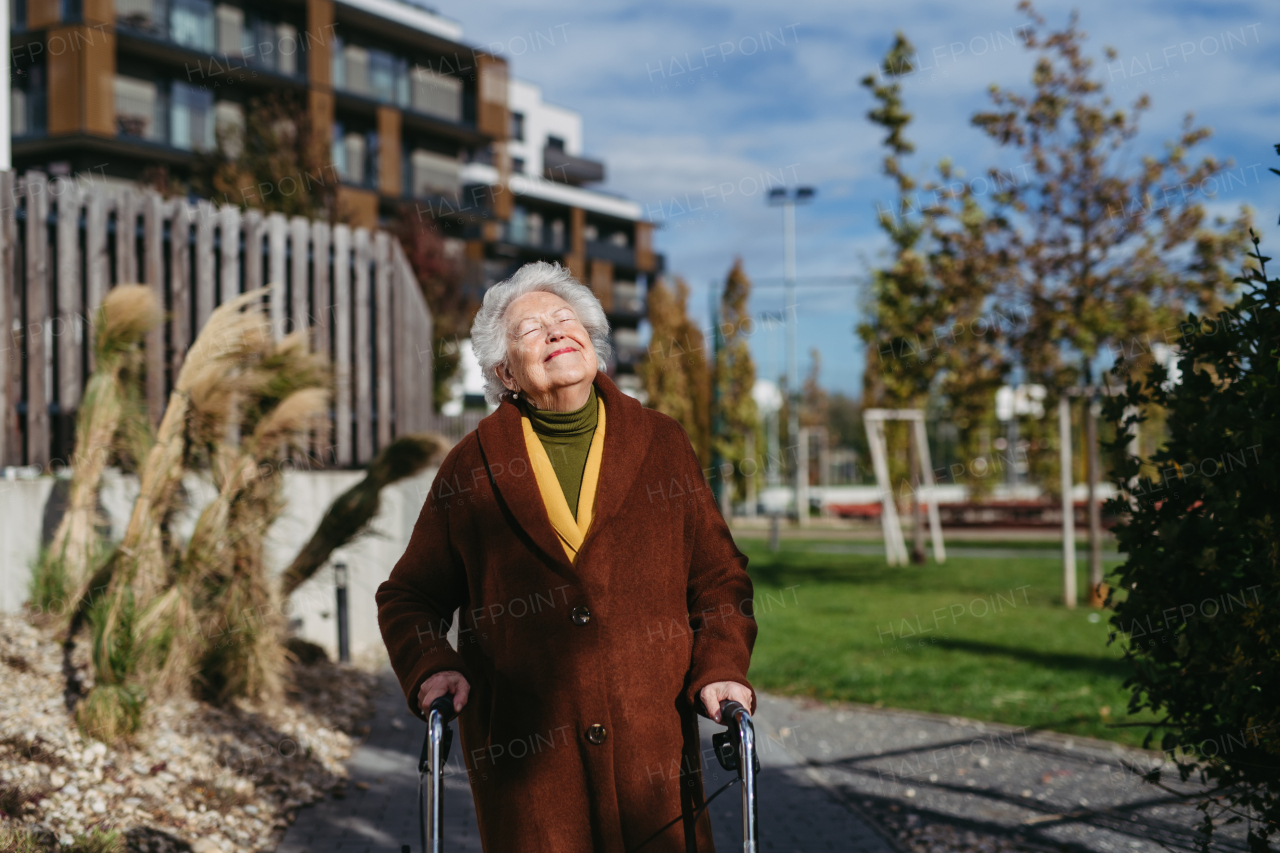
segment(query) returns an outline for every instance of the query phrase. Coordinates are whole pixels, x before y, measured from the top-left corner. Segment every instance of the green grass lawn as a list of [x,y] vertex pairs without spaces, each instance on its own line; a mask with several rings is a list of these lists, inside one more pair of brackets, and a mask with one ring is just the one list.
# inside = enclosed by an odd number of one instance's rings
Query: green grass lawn
[[[839,544],[784,540],[780,553],[769,553],[765,539],[738,539],[739,545],[749,557],[760,629],[750,672],[754,685],[770,691],[941,713],[1100,738],[1139,746],[1147,729],[1112,725],[1152,720],[1154,716],[1128,717],[1129,691],[1121,687],[1129,671],[1116,644],[1107,645],[1109,612],[1093,623],[1087,606],[1070,611],[1061,605],[1061,560],[1038,558],[986,559],[955,557],[942,564],[889,568],[882,558],[831,552]],[[1086,599],[1087,562],[1079,563],[1080,602]]]

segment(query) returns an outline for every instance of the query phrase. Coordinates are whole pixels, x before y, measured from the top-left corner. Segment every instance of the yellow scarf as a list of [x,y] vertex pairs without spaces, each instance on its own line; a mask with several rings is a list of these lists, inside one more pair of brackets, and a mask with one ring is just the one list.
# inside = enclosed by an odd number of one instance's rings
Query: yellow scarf
[[599,400],[598,423],[589,449],[578,503],[577,518],[573,517],[550,460],[528,417],[522,417],[522,426],[527,450],[538,487],[551,523],[571,563],[575,561],[593,519],[595,500],[602,460],[606,423],[606,412],[603,400]]

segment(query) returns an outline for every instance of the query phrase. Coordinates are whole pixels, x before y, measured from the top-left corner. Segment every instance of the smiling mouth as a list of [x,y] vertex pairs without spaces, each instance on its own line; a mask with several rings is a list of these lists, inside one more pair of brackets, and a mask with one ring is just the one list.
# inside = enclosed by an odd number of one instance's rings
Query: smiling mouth
[[553,352],[544,359],[544,363],[559,355],[563,354],[576,352],[575,348],[563,348]]

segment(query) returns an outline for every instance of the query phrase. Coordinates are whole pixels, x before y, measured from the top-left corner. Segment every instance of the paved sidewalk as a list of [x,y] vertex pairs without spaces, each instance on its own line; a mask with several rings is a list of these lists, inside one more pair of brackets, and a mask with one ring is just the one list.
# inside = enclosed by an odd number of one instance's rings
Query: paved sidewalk
[[[416,763],[425,726],[408,712],[394,677],[384,674],[369,737],[349,762],[350,778],[344,799],[328,799],[301,811],[278,848],[276,853],[399,853],[402,843],[419,852]],[[759,815],[764,850],[773,853],[808,853],[812,851],[840,851],[844,853],[894,853],[894,849],[868,824],[836,800],[811,777],[804,766],[781,741],[762,737]],[[480,851],[475,814],[464,773],[446,776],[445,805],[446,851]],[[741,789],[734,785],[708,806],[719,851],[741,849]],[[730,778],[713,760],[704,782],[709,795]],[[770,727],[769,711],[761,707],[756,719],[758,732],[776,732],[779,726]],[[724,728],[704,720],[704,755],[710,756],[710,735]],[[450,764],[457,761],[458,742]]]
[[[811,775],[851,805],[892,828],[896,841],[912,851],[1125,851],[1131,853],[1197,850],[1198,785],[1178,783],[1178,773],[1165,764],[1160,787],[1142,781],[1142,775],[1160,766],[1160,756],[1111,744],[942,716],[848,705],[838,707],[763,695],[760,700],[763,716],[786,736],[781,740],[807,763]],[[1213,851],[1246,851],[1242,825],[1216,831]]]
[[[761,850],[777,853],[836,851],[843,853],[1004,853],[1008,851],[1051,851],[1073,853],[1195,851],[1195,786],[1178,784],[1176,772],[1163,774],[1164,791],[1142,781],[1138,774],[1151,770],[1153,755],[1113,745],[939,716],[854,706],[831,707],[810,701],[762,694],[755,718],[763,768],[759,778]],[[368,740],[353,754],[345,799],[329,799],[301,811],[276,853],[399,853],[402,843],[419,851],[415,771],[424,725],[409,714],[390,672],[383,676]],[[446,776],[446,851],[481,851],[465,773]],[[741,794],[735,785],[709,805],[719,851],[741,850]],[[703,720],[707,794],[714,792],[729,778],[710,757],[710,734],[723,729]],[[1241,829],[1237,826],[1214,837],[1214,851],[1245,851]]]

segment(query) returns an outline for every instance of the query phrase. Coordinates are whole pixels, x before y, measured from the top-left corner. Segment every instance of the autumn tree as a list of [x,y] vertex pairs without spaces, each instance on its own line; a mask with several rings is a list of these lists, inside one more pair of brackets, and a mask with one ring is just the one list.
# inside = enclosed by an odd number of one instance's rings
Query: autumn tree
[[[862,80],[878,103],[867,117],[885,130],[882,172],[893,182],[897,195],[891,207],[880,207],[880,225],[892,245],[889,265],[872,271],[867,319],[857,330],[868,346],[864,380],[864,405],[892,408],[924,408],[931,400],[950,414],[970,458],[978,456],[978,435],[991,422],[994,394],[1009,368],[1002,330],[997,324],[982,323],[982,334],[976,334],[974,320],[985,316],[998,283],[1008,277],[1013,236],[1003,209],[1008,200],[1000,191],[991,196],[990,210],[950,161],[941,161],[934,178],[919,184],[902,162],[915,148],[905,134],[913,118],[904,105],[897,76],[912,71],[913,46],[900,32],[883,60],[882,77],[868,76]],[[891,473],[896,482],[908,475],[897,459],[910,447],[904,426],[889,424],[886,435],[891,450]],[[997,187],[1008,182],[993,174]]]
[[[1193,163],[1188,153],[1211,133],[1187,115],[1180,133],[1156,156],[1133,157],[1132,145],[1150,98],[1142,94],[1127,110],[1113,104],[1093,72],[1074,13],[1063,30],[1045,30],[1045,21],[1028,0],[1019,5],[1032,22],[1021,29],[1026,49],[1037,55],[1029,91],[992,86],[992,109],[974,115],[973,124],[1030,165],[1032,179],[1006,189],[1021,236],[1017,243],[1016,274],[999,282],[999,304],[1028,318],[1011,337],[1026,380],[1047,385],[1055,397],[1071,385],[1095,388],[1094,362],[1102,352],[1117,353],[1135,343],[1145,351],[1190,310],[1212,308],[1230,283],[1222,271],[1242,243],[1247,220],[1210,227],[1203,206],[1184,188],[1200,186],[1223,167],[1210,156]],[[1091,602],[1101,603],[1101,520],[1093,492],[1099,474],[1096,423],[1087,404],[1085,421],[1088,468]]]
[[434,220],[420,216],[413,205],[403,205],[392,228],[403,248],[431,313],[432,325],[431,353],[420,353],[420,358],[430,358],[432,366],[432,391],[434,408],[437,412],[451,398],[452,384],[461,363],[461,342],[469,336],[472,323],[481,303],[475,294],[464,287],[464,277],[460,260],[449,255],[446,242]]
[[719,318],[715,331],[717,342],[713,371],[712,426],[712,462],[726,472],[731,465],[733,473],[725,481],[737,497],[745,497],[747,478],[758,474],[754,466],[748,464],[746,473],[742,463],[748,456],[749,435],[755,447],[759,449],[759,416],[753,394],[756,373],[746,337],[753,331],[753,323],[748,307],[751,284],[738,258],[727,277],[719,305]]
[[304,102],[291,95],[274,93],[250,99],[245,109],[243,125],[229,124],[217,128],[216,149],[200,155],[193,171],[192,187],[198,195],[242,207],[322,219],[332,218],[338,177],[326,146],[318,143]]
[[710,372],[708,368],[704,335],[688,315],[689,287],[683,279],[676,277],[674,290],[661,278],[649,287],[647,298],[647,318],[652,330],[648,353],[638,369],[647,397],[647,405],[677,420],[685,429],[703,467],[711,465],[710,438]]

